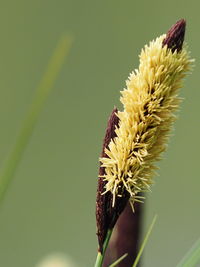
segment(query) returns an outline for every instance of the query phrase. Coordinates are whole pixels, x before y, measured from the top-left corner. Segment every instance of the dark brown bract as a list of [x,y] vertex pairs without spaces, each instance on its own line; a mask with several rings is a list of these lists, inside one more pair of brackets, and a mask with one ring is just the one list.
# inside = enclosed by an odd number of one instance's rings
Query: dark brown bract
[[181,51],[183,44],[185,34],[186,22],[184,19],[180,19],[182,20],[177,21],[177,23],[172,26],[167,33],[166,37],[163,41],[163,46],[167,45],[168,48],[171,49],[172,52],[175,52],[177,49],[177,52]]
[[[112,197],[110,192],[103,194],[105,190],[105,182],[102,177],[105,173],[105,168],[101,166],[100,165],[99,171],[98,186],[97,190],[96,209],[97,234],[99,243],[99,248],[102,252],[103,244],[109,225],[108,210],[110,205],[112,205]],[[108,146],[112,138],[116,137],[115,129],[119,122],[119,119],[116,114],[118,112],[117,108],[114,108],[112,112],[108,121],[106,132],[103,143],[102,151],[101,156],[103,157],[107,157],[106,153],[105,152],[105,148],[108,148]]]

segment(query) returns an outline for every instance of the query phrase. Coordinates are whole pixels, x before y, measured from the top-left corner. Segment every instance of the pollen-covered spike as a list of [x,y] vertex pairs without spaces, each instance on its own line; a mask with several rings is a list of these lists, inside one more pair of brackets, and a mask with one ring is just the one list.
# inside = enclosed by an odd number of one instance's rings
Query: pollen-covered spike
[[[178,107],[179,100],[178,93],[183,79],[189,70],[192,62],[186,47],[182,47],[184,37],[185,25],[185,21],[181,20],[172,27],[167,35],[163,35],[157,38],[148,45],[146,45],[140,56],[140,64],[137,72],[128,79],[126,88],[122,93],[121,101],[124,107],[123,111],[117,113],[120,121],[117,131],[117,135],[114,140],[110,142],[108,157],[102,157],[100,160],[104,167],[104,176],[106,181],[105,188],[106,194],[111,193],[115,202],[113,207],[117,209],[120,201],[118,201],[119,195],[124,195],[127,191],[131,197],[133,205],[139,193],[148,191],[153,182],[153,178],[156,169],[155,162],[160,159],[162,152],[166,150],[166,145],[171,127],[175,119],[174,114]],[[163,42],[168,46],[163,47]],[[141,177],[146,180],[141,181]]]
[[144,47],[139,57],[140,61],[138,70],[130,75],[126,83],[126,88],[122,91],[121,102],[124,108],[121,112],[113,111],[109,120],[103,147],[102,156],[100,159],[100,168],[99,175],[96,207],[97,231],[100,253],[102,253],[103,244],[107,233],[109,229],[113,229],[120,215],[129,201],[132,207],[136,208],[137,203],[146,191],[150,191],[150,187],[153,182],[153,177],[157,168],[155,164],[161,158],[161,154],[166,150],[166,145],[169,135],[171,127],[175,119],[174,112],[177,110],[179,101],[178,92],[182,85],[182,81],[191,67],[192,61],[187,50],[187,47],[183,46],[186,22],[182,19],[172,26],[168,33],[157,38]]
[[[109,221],[107,212],[109,204],[112,200],[112,196],[110,192],[104,194],[106,181],[105,182],[102,176],[106,175],[105,174],[105,168],[100,165],[99,171],[98,186],[97,190],[96,207],[96,213],[97,233],[99,245],[99,249],[102,253],[103,244],[107,231],[109,227]],[[104,137],[102,150],[101,157],[108,157],[106,153],[105,154],[105,149],[107,149],[109,144],[111,140],[115,138],[116,136],[115,130],[118,125],[119,121],[119,119],[116,115],[118,111],[115,107],[112,112],[108,121],[107,126],[105,137]]]
[[176,24],[175,24],[171,27],[167,33],[166,37],[163,41],[162,45],[165,46],[166,44],[168,48],[171,49],[172,52],[176,52],[174,51],[177,50],[177,52],[181,51],[182,49],[185,33],[186,24],[186,20],[182,19],[178,21],[177,20]]

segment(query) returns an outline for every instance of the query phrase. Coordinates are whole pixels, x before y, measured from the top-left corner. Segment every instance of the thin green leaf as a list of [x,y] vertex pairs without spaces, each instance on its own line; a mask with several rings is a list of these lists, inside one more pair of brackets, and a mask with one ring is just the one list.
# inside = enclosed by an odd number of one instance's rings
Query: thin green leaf
[[179,264],[178,263],[177,267],[192,267],[197,266],[198,263],[200,267],[200,239],[198,240],[197,240],[195,244],[192,247],[186,254]]
[[33,131],[42,109],[47,98],[50,92],[54,85],[62,66],[71,46],[72,40],[69,36],[63,36],[60,40],[50,60],[45,73],[41,81],[36,89],[36,93],[28,112],[13,148],[6,161],[4,166],[1,171],[0,176],[0,201],[2,200],[11,181],[15,173],[15,171],[23,155],[23,153],[29,141]]
[[123,259],[127,257],[128,253],[127,253],[122,256],[109,266],[110,267],[114,267],[118,265],[116,264],[119,264]]
[[156,221],[157,217],[157,215],[155,215],[150,226],[146,235],[143,241],[137,256],[133,265],[133,267],[136,267],[141,257],[142,253],[149,238],[151,233]]

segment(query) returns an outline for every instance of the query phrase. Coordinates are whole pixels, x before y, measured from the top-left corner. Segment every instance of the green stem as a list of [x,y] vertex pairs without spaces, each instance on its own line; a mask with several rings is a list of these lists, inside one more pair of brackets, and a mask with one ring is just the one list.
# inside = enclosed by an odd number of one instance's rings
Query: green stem
[[110,238],[112,234],[113,229],[109,229],[106,236],[103,246],[103,250],[101,254],[100,250],[97,255],[96,261],[94,267],[101,267],[103,263],[103,261],[105,254]]
[[192,247],[185,256],[182,260],[176,267],[185,267],[189,266],[191,267],[200,266],[198,265],[200,262],[200,238]]
[[59,42],[55,51],[50,60],[45,73],[40,83],[37,88],[35,96],[22,126],[20,132],[11,152],[8,157],[3,168],[0,173],[0,202],[1,202],[12,179],[15,173],[16,169],[20,162],[22,158],[23,154],[32,134],[42,109],[49,94],[54,85],[62,66],[63,66],[64,62],[66,56],[69,51],[71,44],[71,38],[67,36],[63,36]]
[[128,253],[126,253],[118,259],[113,263],[110,265],[108,266],[111,267],[116,267],[122,260],[128,256]]
[[132,267],[137,267],[138,264],[141,257],[142,253],[149,238],[151,234],[153,228],[155,224],[157,217],[157,215],[155,215],[151,224],[143,241],[140,249],[138,253],[134,263]]

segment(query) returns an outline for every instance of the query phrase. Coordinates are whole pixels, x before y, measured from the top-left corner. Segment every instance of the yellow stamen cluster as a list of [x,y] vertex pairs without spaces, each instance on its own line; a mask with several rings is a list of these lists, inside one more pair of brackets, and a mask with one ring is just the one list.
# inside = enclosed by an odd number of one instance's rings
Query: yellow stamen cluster
[[189,56],[185,45],[180,52],[173,52],[165,46],[163,48],[162,43],[166,35],[162,35],[143,49],[140,56],[140,62],[139,69],[131,73],[126,83],[127,87],[122,93],[121,101],[124,106],[124,111],[118,113],[117,115],[120,119],[118,127],[116,127],[116,137],[110,143],[108,147],[105,151],[108,157],[100,158],[101,166],[106,168],[104,178],[107,182],[106,183],[105,193],[109,191],[113,194],[113,204],[114,206],[116,196],[120,196],[122,186],[129,192],[131,202],[138,201],[139,197],[137,193],[149,190],[156,167],[154,165],[156,160],[160,159],[160,154],[165,150],[170,128],[175,118],[174,112],[177,108],[180,101],[177,95],[179,89],[182,85],[182,80],[189,69],[192,61]]

